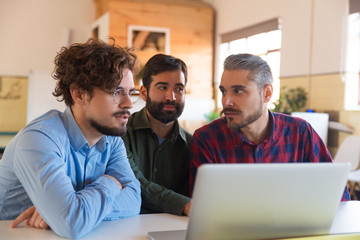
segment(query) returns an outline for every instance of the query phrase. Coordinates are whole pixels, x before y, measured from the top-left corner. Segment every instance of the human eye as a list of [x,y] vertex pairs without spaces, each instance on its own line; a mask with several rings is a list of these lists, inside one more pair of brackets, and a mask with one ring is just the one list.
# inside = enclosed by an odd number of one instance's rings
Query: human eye
[[117,90],[113,92],[114,97],[115,96],[119,96],[120,95],[119,90]]
[[115,96],[123,96],[127,95],[127,94],[126,90],[125,90],[121,88],[119,89],[117,89],[114,93]]
[[220,89],[220,91],[223,97],[224,96],[226,95],[226,90],[222,89]]
[[136,96],[140,94],[140,91],[135,89],[134,90],[130,90],[129,93],[130,96]]
[[166,90],[167,88],[167,86],[163,85],[159,85],[157,89],[162,90]]
[[176,92],[181,93],[185,90],[184,89],[183,87],[178,87],[174,90],[176,90]]
[[245,92],[244,91],[244,90],[240,88],[234,88],[233,91],[234,94],[239,95]]

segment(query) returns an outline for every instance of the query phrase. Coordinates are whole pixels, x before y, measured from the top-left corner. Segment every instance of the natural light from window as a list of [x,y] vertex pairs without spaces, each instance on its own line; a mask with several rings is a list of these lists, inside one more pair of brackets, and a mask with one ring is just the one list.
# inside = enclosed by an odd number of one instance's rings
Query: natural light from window
[[360,79],[360,13],[349,14],[348,21],[347,48],[346,54],[345,73],[345,110],[360,110],[360,83],[359,85]]

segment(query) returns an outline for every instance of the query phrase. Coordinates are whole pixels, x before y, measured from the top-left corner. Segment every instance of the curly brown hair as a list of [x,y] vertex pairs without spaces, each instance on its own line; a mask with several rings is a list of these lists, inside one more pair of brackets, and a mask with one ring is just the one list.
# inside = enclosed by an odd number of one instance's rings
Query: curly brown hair
[[86,43],[75,43],[68,47],[62,47],[60,51],[55,58],[55,68],[53,73],[53,77],[57,82],[56,88],[52,94],[56,97],[60,97],[59,101],[65,101],[66,106],[72,106],[74,103],[70,91],[70,87],[75,87],[89,93],[91,98],[95,87],[104,90],[113,90],[121,83],[123,69],[134,70],[135,63],[137,58],[128,48],[122,48],[116,45],[114,38],[111,45],[103,41],[90,38]]

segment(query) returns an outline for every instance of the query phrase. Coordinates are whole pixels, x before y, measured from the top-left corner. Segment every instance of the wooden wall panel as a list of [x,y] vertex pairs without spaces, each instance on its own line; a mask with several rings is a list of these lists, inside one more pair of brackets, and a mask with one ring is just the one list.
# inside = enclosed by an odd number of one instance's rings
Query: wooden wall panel
[[[213,92],[212,84],[213,80],[213,34],[214,36],[213,22],[214,14],[213,9],[204,3],[197,2],[192,5],[190,3],[185,5],[173,4],[172,1],[158,3],[154,1],[106,0],[96,0],[97,8],[97,14],[101,15],[109,11],[110,18],[109,35],[114,38],[119,45],[123,46],[127,46],[127,34],[129,25],[134,25],[166,28],[170,28],[170,54],[185,61],[189,71],[187,92],[195,97],[204,98],[213,98]],[[137,52],[141,63],[144,64],[153,54]]]

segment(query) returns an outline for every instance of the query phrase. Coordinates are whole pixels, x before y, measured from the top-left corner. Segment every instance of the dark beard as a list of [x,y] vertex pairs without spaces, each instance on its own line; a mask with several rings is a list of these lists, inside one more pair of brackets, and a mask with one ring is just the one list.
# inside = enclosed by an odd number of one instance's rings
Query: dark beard
[[[113,136],[123,136],[126,132],[127,130],[126,125],[124,122],[120,128],[113,128],[105,126],[102,125],[93,119],[90,119],[90,123],[92,127],[102,134],[104,135]],[[130,112],[128,111],[124,111],[122,112],[118,112],[112,115],[115,115],[113,116],[125,114],[126,113],[130,115]]]
[[[262,114],[262,109],[261,102],[258,106],[258,107],[255,112],[254,112],[245,118],[242,123],[233,123],[233,119],[227,118],[226,117],[228,127],[231,129],[240,129],[246,127],[260,118]],[[235,109],[229,108],[224,108],[221,112],[221,114],[225,113],[226,111],[240,113],[238,114],[242,114],[241,111]]]
[[[152,101],[150,97],[148,97],[146,101],[146,107],[151,116],[156,119],[163,123],[168,123],[176,120],[182,113],[184,108],[184,104],[179,104],[174,102],[176,101],[171,102],[168,100],[165,102],[160,102]],[[171,105],[175,106],[176,110],[174,111],[166,111],[162,110],[164,105]]]

